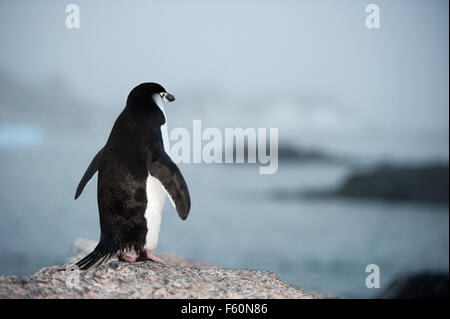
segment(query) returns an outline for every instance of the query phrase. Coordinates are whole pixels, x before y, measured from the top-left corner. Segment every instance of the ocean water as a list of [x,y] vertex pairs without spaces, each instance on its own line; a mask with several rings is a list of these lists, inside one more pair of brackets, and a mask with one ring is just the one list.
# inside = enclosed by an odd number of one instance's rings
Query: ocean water
[[[182,222],[168,200],[166,204],[158,249],[175,253],[185,257],[227,267],[268,270],[276,273],[284,280],[292,285],[342,297],[371,298],[380,290],[365,288],[365,265],[376,264],[380,267],[382,288],[398,275],[419,270],[448,270],[449,250],[449,221],[448,206],[427,205],[415,203],[393,203],[378,201],[338,200],[277,200],[272,193],[281,190],[301,190],[330,188],[339,184],[351,170],[345,166],[314,164],[279,164],[278,173],[271,175],[259,175],[257,165],[213,164],[180,164],[180,168],[188,183],[192,199],[192,209],[188,219]],[[29,275],[46,265],[64,262],[68,255],[71,245],[76,238],[99,239],[99,226],[96,199],[96,175],[77,202],[73,199],[75,188],[96,150],[88,141],[78,143],[69,139],[66,143],[37,145],[19,148],[2,148],[0,155],[1,178],[0,243],[0,274]]]

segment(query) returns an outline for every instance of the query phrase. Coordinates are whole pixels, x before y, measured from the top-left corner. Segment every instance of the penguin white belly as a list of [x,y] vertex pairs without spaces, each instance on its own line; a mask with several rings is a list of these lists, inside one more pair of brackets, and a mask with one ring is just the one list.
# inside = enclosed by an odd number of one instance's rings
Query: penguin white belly
[[145,219],[146,217],[148,231],[147,231],[145,248],[152,250],[157,246],[162,218],[162,214],[165,202],[165,198],[166,194],[160,182],[149,174],[147,179],[146,184],[147,206],[145,212]]
[[[166,192],[160,182],[149,173],[146,183],[147,207],[146,206],[145,216],[147,223],[148,233],[147,231],[145,248],[152,250],[157,247],[162,217],[163,208],[164,208]],[[167,119],[165,124],[161,126],[161,133],[164,149],[167,154],[170,154],[169,138],[167,126]],[[162,111],[166,120],[165,108],[164,105],[165,104],[162,98],[159,94],[153,94],[154,101]]]

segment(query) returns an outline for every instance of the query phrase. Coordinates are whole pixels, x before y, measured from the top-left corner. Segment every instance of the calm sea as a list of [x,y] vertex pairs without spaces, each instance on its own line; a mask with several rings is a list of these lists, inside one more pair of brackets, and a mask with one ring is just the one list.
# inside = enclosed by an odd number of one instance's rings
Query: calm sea
[[[257,269],[273,271],[286,281],[295,286],[343,297],[371,298],[380,290],[365,288],[365,265],[378,264],[381,272],[381,288],[397,276],[411,271],[428,270],[448,270],[449,252],[449,206],[352,200],[318,200],[278,201],[272,195],[275,190],[292,190],[324,189],[338,185],[351,171],[345,166],[314,164],[281,164],[275,175],[259,175],[257,165],[207,164],[185,164],[179,165],[190,187],[192,202],[191,214],[186,221],[181,221],[167,200],[158,249],[175,253],[185,257],[227,267]],[[4,145],[0,154],[1,184],[0,201],[0,274],[29,275],[46,265],[64,262],[69,253],[71,245],[76,238],[99,239],[99,228],[96,195],[96,176],[78,200],[73,200],[75,188],[96,150],[92,144],[68,141],[64,143],[31,145],[15,148]]]

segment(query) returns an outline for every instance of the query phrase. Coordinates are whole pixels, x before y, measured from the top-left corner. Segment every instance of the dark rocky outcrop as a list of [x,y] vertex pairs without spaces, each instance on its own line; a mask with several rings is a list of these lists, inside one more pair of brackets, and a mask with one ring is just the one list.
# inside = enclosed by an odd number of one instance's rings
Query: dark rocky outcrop
[[418,273],[401,276],[388,285],[388,286],[377,298],[388,299],[448,299],[449,295],[449,277],[448,273],[425,273]]
[[333,195],[343,197],[372,198],[377,198],[389,200],[408,200],[428,202],[448,203],[449,199],[449,171],[448,166],[434,165],[433,166],[415,167],[405,167],[383,166],[376,168],[373,172],[363,173],[356,173],[345,181],[343,185],[334,192]]
[[275,192],[275,196],[280,199],[301,198],[347,198],[377,200],[398,201],[411,201],[431,203],[445,204],[449,202],[449,170],[448,165],[437,165],[415,166],[400,166],[382,165],[371,169],[359,170],[351,175],[339,186],[335,189],[331,190],[322,190],[292,193],[279,190]]

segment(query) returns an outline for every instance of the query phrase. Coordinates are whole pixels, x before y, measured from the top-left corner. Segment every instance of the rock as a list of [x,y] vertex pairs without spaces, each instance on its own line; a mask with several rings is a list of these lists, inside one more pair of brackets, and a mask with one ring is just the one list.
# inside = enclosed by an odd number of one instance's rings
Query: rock
[[417,273],[405,275],[398,278],[391,282],[388,287],[377,297],[381,299],[448,299],[449,295],[449,277],[448,273],[430,273],[424,272],[422,273]]
[[[0,276],[0,298],[303,298],[308,299],[326,297],[318,293],[299,290],[282,281],[273,272],[252,270],[236,270],[213,266],[195,261],[189,261],[174,255],[160,252],[157,254],[168,264],[162,265],[152,262],[127,263],[114,260],[88,271],[66,270],[70,269],[71,263],[60,266],[45,267],[33,275],[22,278],[15,276]],[[92,250],[96,243],[84,240],[77,240],[72,250],[73,256],[71,260],[78,259]]]
[[[278,150],[279,161],[286,162],[311,163],[312,162],[324,164],[334,164],[345,165],[353,163],[349,158],[333,155],[335,154],[329,154],[321,150],[313,149],[301,148],[297,148],[291,145],[285,144],[280,144]],[[266,149],[269,149],[267,145]]]
[[318,198],[335,197],[342,197],[364,199],[377,199],[393,201],[412,201],[445,204],[449,202],[449,170],[448,166],[442,165],[429,165],[418,167],[408,167],[385,165],[381,165],[367,172],[356,172],[352,175],[340,186],[336,190],[326,191],[312,191],[296,195],[300,197]]
[[[314,149],[300,148],[287,144],[280,144],[278,147],[278,159],[280,162],[303,163],[315,163],[326,164],[347,165],[353,163],[348,158],[327,153],[323,151]],[[257,144],[254,148],[249,147],[248,142],[243,145],[236,145],[232,148],[223,150],[223,154],[227,154],[228,156],[232,157],[239,152],[247,158],[249,153],[259,154],[259,149]],[[267,144],[263,152],[270,150],[270,144]]]

